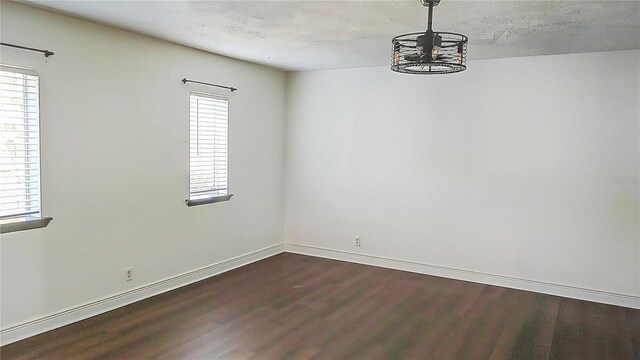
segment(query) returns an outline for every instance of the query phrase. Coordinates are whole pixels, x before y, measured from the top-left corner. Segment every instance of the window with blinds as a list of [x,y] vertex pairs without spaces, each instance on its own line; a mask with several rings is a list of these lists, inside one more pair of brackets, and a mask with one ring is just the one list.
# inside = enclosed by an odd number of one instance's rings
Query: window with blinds
[[196,93],[191,93],[190,98],[190,172],[189,201],[195,201],[219,198],[228,196],[228,100],[224,98],[206,94]]
[[37,74],[33,71],[6,66],[0,66],[0,212],[0,220],[24,218],[38,218],[41,214],[39,134],[39,83]]

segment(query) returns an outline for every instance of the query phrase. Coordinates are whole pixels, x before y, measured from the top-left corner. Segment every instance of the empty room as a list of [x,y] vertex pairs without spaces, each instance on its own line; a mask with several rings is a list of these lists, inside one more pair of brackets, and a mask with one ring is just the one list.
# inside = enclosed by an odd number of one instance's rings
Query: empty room
[[640,1],[509,0],[233,1],[114,1],[0,0],[0,359],[135,359],[244,360],[281,359],[640,360]]

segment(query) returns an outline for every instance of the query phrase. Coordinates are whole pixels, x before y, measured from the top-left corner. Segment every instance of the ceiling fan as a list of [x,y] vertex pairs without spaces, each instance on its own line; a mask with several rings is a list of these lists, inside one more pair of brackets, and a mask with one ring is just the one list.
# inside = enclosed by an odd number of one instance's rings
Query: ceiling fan
[[460,72],[466,70],[466,61],[468,37],[462,34],[447,32],[434,32],[432,26],[433,8],[439,4],[441,0],[421,0],[422,5],[428,8],[428,15],[427,30],[423,32],[410,33],[397,36],[392,39],[393,52],[391,70],[396,72],[414,74],[443,74]]

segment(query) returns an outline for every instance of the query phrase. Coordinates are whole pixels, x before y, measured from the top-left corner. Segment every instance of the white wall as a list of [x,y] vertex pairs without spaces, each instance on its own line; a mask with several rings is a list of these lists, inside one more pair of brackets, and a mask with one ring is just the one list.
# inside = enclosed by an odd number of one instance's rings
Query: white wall
[[[282,242],[285,74],[280,71],[203,52],[9,2],[3,1],[1,9],[1,41],[53,50],[56,54],[46,60],[41,54],[1,47],[1,63],[34,68],[40,73],[41,85],[42,190],[44,215],[55,218],[47,228],[3,235],[0,242],[1,324],[2,329],[33,319]],[[184,77],[236,86],[237,92],[216,91],[230,98],[230,187],[235,196],[228,202],[188,208],[184,202],[188,192],[188,99],[190,90],[215,91],[208,87],[186,86],[179,81]],[[125,283],[125,267],[134,266],[134,281]]]
[[[364,254],[632,296],[640,305],[640,222],[639,195],[640,51],[615,52],[472,61],[467,71],[456,75],[424,77],[393,73],[386,67],[297,73],[288,76],[285,218],[285,242]],[[362,248],[354,247],[354,235],[362,235]]]

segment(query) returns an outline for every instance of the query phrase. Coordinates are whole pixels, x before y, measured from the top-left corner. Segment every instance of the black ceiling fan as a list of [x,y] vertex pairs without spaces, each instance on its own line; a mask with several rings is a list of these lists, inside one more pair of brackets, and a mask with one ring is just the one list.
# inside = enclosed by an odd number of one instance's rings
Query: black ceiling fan
[[468,37],[462,34],[447,32],[434,32],[432,28],[433,8],[439,4],[441,0],[421,0],[423,6],[428,7],[428,18],[427,31],[405,34],[397,36],[392,39],[393,53],[391,71],[413,74],[440,74],[460,72],[466,70],[466,60]]

